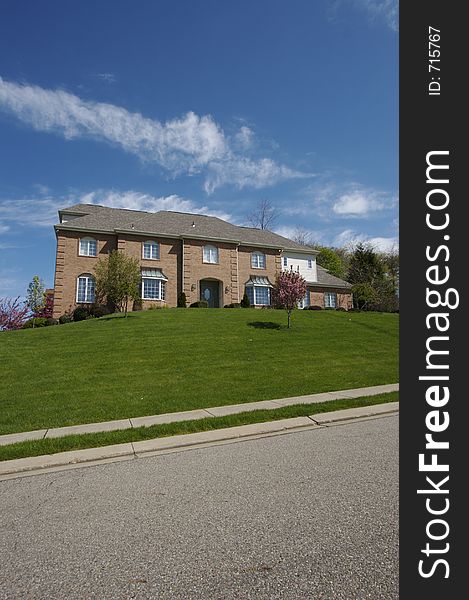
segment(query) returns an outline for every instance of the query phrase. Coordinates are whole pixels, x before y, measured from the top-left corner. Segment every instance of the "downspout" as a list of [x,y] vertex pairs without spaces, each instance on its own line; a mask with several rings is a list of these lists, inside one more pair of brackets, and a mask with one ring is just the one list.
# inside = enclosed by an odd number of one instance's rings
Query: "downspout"
[[237,303],[241,302],[240,301],[240,286],[239,267],[239,244],[240,246],[239,242],[236,247],[237,270],[237,283],[238,281],[237,290]]
[[185,239],[181,238],[181,245],[182,243],[181,250],[181,293],[185,294],[184,285],[184,240]]

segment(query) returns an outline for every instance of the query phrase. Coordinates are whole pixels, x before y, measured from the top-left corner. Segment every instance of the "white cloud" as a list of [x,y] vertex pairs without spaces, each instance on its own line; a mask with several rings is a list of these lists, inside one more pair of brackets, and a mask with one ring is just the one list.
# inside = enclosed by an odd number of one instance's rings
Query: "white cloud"
[[324,232],[302,227],[296,226],[282,226],[274,229],[275,233],[276,233],[289,239],[293,240],[300,234],[310,243],[322,243],[324,236]]
[[216,216],[225,220],[230,220],[231,216],[227,213],[219,211],[215,211],[206,206],[200,206],[190,199],[183,198],[175,194],[158,197],[152,195],[131,190],[122,192],[113,190],[98,190],[82,195],[75,200],[81,203],[97,204],[110,207],[155,212],[162,210],[186,212],[211,216]]
[[217,188],[227,184],[235,185],[239,190],[245,187],[262,188],[272,186],[283,181],[299,178],[311,177],[311,174],[302,173],[291,169],[272,160],[265,158],[257,160],[237,157],[222,161],[215,161],[210,164],[208,173],[205,181],[204,188],[207,193],[211,193]]
[[396,237],[372,237],[365,234],[359,233],[351,229],[346,229],[335,236],[332,245],[336,247],[352,247],[359,243],[365,243],[370,245],[377,251],[388,252],[386,251],[397,250],[399,247],[399,239]]
[[254,133],[250,128],[246,126],[242,126],[239,130],[234,137],[236,142],[240,148],[244,150],[250,148],[253,143]]
[[384,20],[390,29],[396,32],[399,30],[399,4],[398,0],[354,0],[354,3],[360,8],[368,12],[372,20]]
[[24,85],[5,81],[0,78],[0,108],[40,131],[51,132],[70,140],[84,138],[107,142],[137,156],[143,161],[157,164],[174,176],[183,174],[190,175],[208,172],[204,188],[209,193],[221,185],[233,184],[240,188],[247,186],[258,188],[272,185],[282,180],[306,176],[266,158],[254,159],[237,154],[235,150],[245,150],[252,140],[252,130],[245,126],[241,127],[236,137],[235,147],[231,147],[230,140],[210,115],[198,116],[193,111],[164,123],[111,104],[83,100],[77,96],[63,90],[49,90],[33,85]]
[[4,233],[10,230],[10,228],[9,226],[4,224],[0,222],[0,234],[3,233]]
[[365,190],[354,190],[340,196],[337,201],[333,204],[332,209],[336,215],[365,217],[371,212],[378,211],[386,207],[385,203],[379,199],[379,194],[373,191]]
[[116,76],[112,73],[104,72],[106,73],[98,73],[97,72],[96,77],[106,82],[107,83],[111,84],[116,82]]
[[[123,191],[100,189],[84,193],[75,193],[59,197],[6,199],[0,201],[0,217],[3,221],[15,224],[15,229],[19,226],[49,227],[58,222],[58,210],[77,203],[96,204],[117,208],[155,212],[161,210],[169,210],[216,216],[225,220],[232,220],[231,215],[225,212],[213,210],[205,205],[200,205],[189,199],[183,198],[175,194],[160,197],[132,190]],[[9,225],[3,225],[5,232],[9,229]]]

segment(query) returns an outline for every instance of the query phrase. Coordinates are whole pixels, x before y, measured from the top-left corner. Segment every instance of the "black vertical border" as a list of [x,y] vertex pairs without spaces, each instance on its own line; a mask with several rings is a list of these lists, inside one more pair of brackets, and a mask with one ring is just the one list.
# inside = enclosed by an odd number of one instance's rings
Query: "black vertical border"
[[[400,6],[400,250],[401,255],[400,288],[401,321],[400,352],[400,598],[450,599],[465,596],[465,531],[466,527],[465,508],[469,503],[462,489],[469,470],[466,465],[469,437],[465,420],[469,394],[465,381],[469,368],[468,319],[465,315],[467,280],[469,276],[469,230],[465,218],[469,197],[464,185],[467,171],[466,159],[469,155],[465,134],[467,130],[469,107],[463,88],[467,76],[463,67],[468,55],[468,25],[463,15],[464,2],[422,1],[404,0]],[[429,285],[426,279],[426,271],[430,264],[426,257],[426,247],[437,248],[439,244],[446,244],[450,252],[449,262],[444,262],[442,253],[438,265],[450,267],[450,280],[439,289],[451,287],[459,290],[460,306],[453,310],[440,308],[435,311],[448,312],[451,324],[448,333],[450,354],[441,360],[449,365],[450,400],[444,410],[449,412],[450,424],[448,429],[434,438],[450,441],[449,450],[439,451],[439,462],[449,462],[449,511],[441,517],[447,520],[450,529],[447,539],[438,542],[427,539],[426,526],[433,517],[426,511],[426,497],[417,493],[417,489],[429,488],[424,477],[432,473],[419,473],[418,454],[425,452],[426,416],[431,407],[425,401],[425,391],[430,384],[417,379],[426,372],[426,339],[436,333],[427,329],[425,316],[434,311],[426,305],[426,289]],[[449,184],[444,186],[450,195],[449,213],[450,223],[446,231],[432,231],[426,225],[426,196],[430,188],[426,181],[426,154],[436,150],[449,150]],[[429,72],[429,26],[441,30],[441,55],[440,72]],[[419,560],[425,559],[425,570],[429,571],[433,560],[445,558],[449,564],[449,578],[444,577],[446,569],[440,564],[431,577],[423,578],[418,571]],[[448,542],[449,552],[427,558],[421,551],[428,541],[433,548],[441,548]],[[428,88],[432,77],[440,77],[441,95],[429,96]],[[443,473],[435,473],[434,481],[442,480]],[[442,240],[445,234],[450,236],[450,240]]]

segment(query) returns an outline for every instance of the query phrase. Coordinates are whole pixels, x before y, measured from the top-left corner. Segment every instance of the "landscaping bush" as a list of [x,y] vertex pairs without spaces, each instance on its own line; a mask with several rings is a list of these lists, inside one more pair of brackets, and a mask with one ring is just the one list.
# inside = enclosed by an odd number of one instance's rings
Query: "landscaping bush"
[[71,315],[67,314],[64,314],[60,316],[58,322],[60,323],[58,324],[63,324],[72,322],[72,318]]
[[177,302],[177,307],[186,308],[187,306],[187,301],[186,296],[184,292],[182,292],[178,295]]
[[88,308],[83,306],[78,306],[73,312],[73,320],[76,322],[86,320],[90,315],[89,309]]
[[194,302],[191,304],[190,305],[191,308],[208,308],[208,302],[204,300],[201,300]]
[[239,303],[232,303],[224,305],[224,308],[238,308],[242,305]]
[[318,305],[312,305],[308,307],[303,308],[305,309],[303,310],[323,310],[323,307]]
[[57,319],[51,317],[47,317],[45,320],[45,326],[49,326],[58,325],[58,323],[59,323]]
[[[132,307],[132,311],[139,311],[143,310],[143,303],[141,299],[137,299],[139,300],[134,300]],[[113,312],[110,308],[110,313]]]
[[343,307],[337,307],[335,310],[337,311],[346,312],[346,309]]
[[22,327],[23,329],[32,328],[42,327],[46,326],[46,320],[48,319],[41,317],[33,317],[28,320],[24,323]]
[[243,308],[248,308],[251,306],[249,298],[246,292],[245,291],[242,299],[240,305]]
[[111,313],[110,309],[105,305],[92,305],[89,310],[89,315],[98,318],[102,317]]

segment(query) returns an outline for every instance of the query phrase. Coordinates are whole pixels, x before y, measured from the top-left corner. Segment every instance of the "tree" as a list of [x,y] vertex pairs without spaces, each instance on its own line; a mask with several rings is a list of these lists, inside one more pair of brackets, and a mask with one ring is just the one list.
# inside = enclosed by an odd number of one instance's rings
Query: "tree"
[[293,240],[301,245],[308,246],[313,246],[313,244],[311,236],[311,232],[301,226],[297,226],[293,235]]
[[29,315],[30,310],[27,304],[20,304],[19,295],[16,299],[6,298],[0,298],[0,330],[7,331],[20,329]]
[[330,274],[342,279],[345,277],[345,266],[341,256],[336,250],[335,248],[315,245],[315,249],[320,251],[316,258],[317,264],[327,270]]
[[279,210],[266,198],[260,200],[252,211],[247,217],[248,221],[252,227],[258,228],[263,230],[268,229],[272,229],[278,220],[279,216]]
[[[35,275],[32,280],[29,284],[26,296],[26,304],[34,315],[40,311],[44,306],[45,302],[45,287],[43,281],[38,277],[40,276]],[[33,319],[33,329],[35,325],[35,321]]]
[[47,294],[45,297],[45,301],[43,306],[38,310],[34,312],[34,317],[39,318],[52,318],[53,314],[53,309],[54,299],[52,294]]
[[291,270],[289,271],[283,271],[277,274],[275,284],[272,290],[272,295],[273,305],[277,308],[283,308],[287,310],[288,318],[288,328],[290,328],[292,310],[296,307],[298,302],[304,298],[307,290],[306,280],[297,272]]
[[99,301],[106,301],[114,305],[119,312],[124,312],[126,318],[128,309],[128,304],[130,300],[136,300],[140,299],[139,285],[141,276],[140,271],[139,261],[114,249],[107,257],[99,260],[94,269],[96,288],[96,296]]
[[381,256],[370,245],[359,243],[351,255],[348,276],[348,281],[353,285],[354,301],[357,307],[365,309],[392,310],[395,308],[396,302],[395,286],[392,280],[386,273],[386,268]]

